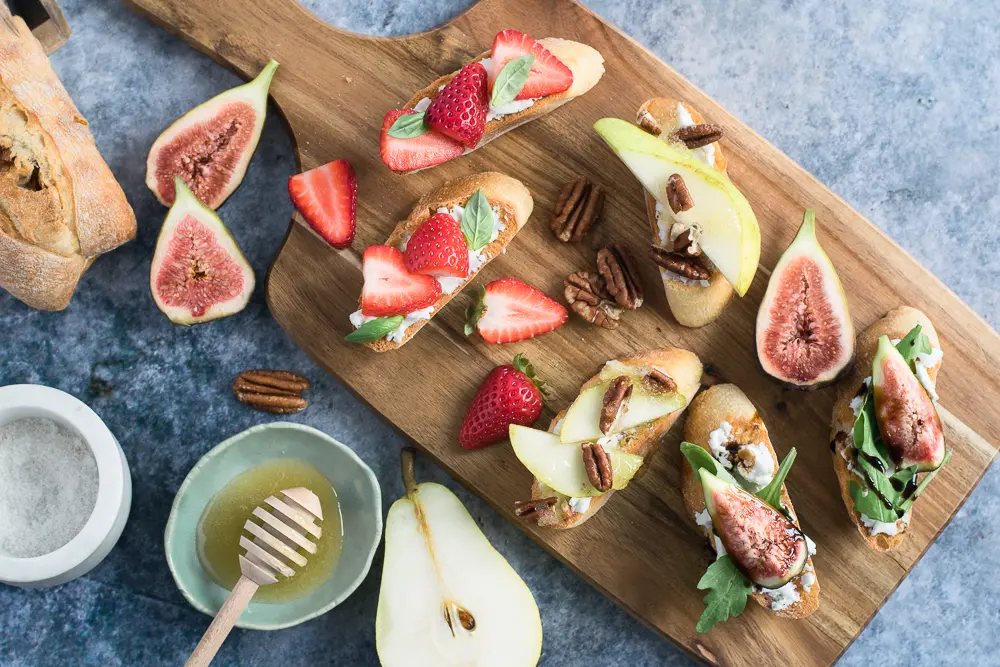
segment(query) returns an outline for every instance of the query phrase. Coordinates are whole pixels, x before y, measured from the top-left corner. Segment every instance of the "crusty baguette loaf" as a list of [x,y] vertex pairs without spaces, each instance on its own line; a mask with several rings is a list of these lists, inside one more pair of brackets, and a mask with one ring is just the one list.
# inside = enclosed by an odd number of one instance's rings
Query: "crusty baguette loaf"
[[[713,266],[707,287],[693,282],[687,283],[671,278],[664,277],[663,284],[670,310],[679,324],[689,327],[700,327],[710,323],[719,317],[734,295],[734,288]],[[668,137],[679,128],[679,107],[683,106],[696,124],[705,123],[704,117],[689,104],[666,98],[654,98],[645,102],[638,110],[637,121],[643,129],[654,128],[654,133],[661,137]],[[644,191],[653,244],[665,246],[665,239],[661,236],[656,198]],[[716,143],[714,147],[713,166],[725,175],[727,163],[720,145]],[[677,147],[687,150],[683,143],[675,143]]]
[[[658,369],[670,377],[677,383],[679,392],[690,402],[699,389],[703,369],[700,359],[692,352],[676,348],[663,348],[650,351],[640,355],[618,360],[623,364],[644,371]],[[531,493],[532,500],[556,496],[558,500],[554,507],[544,509],[535,514],[539,526],[566,529],[580,525],[596,513],[615,492],[610,491],[602,495],[591,498],[588,509],[584,512],[577,512],[568,506],[568,498],[560,495],[533,479]],[[683,412],[682,408],[666,416],[628,431],[620,450],[646,457]],[[580,387],[581,392],[601,382],[599,372]],[[550,430],[554,429],[566,412],[562,411],[555,417],[550,425]]]
[[[596,85],[604,73],[603,58],[599,52],[587,45],[569,40],[557,38],[546,38],[537,40],[573,72],[573,82],[569,89],[564,92],[538,99],[529,107],[521,111],[503,116],[486,123],[483,136],[475,149],[480,148],[496,138],[528,122],[551,112],[568,102],[584,94]],[[403,108],[412,109],[423,99],[433,100],[438,94],[440,88],[448,83],[458,73],[457,71],[441,77],[414,94]],[[492,54],[488,51],[471,61],[478,62]],[[398,173],[411,173],[420,169],[400,172]]]
[[[856,347],[856,362],[849,376],[840,383],[837,400],[834,405],[830,436],[834,451],[832,456],[844,503],[852,520],[871,548],[880,551],[887,551],[896,547],[904,540],[909,523],[902,520],[896,522],[896,535],[881,533],[871,535],[872,530],[864,525],[860,514],[854,510],[854,502],[850,494],[850,483],[852,479],[860,483],[862,479],[848,468],[849,449],[853,446],[851,438],[839,434],[852,434],[855,417],[850,405],[851,401],[858,392],[866,378],[871,376],[874,357],[877,350],[879,336],[885,335],[892,339],[901,339],[919,323],[933,347],[940,348],[940,343],[933,325],[925,314],[913,307],[901,306],[889,312],[858,336]],[[928,375],[932,380],[936,380],[941,364],[940,360],[936,365],[928,369]]]
[[[758,412],[746,396],[737,386],[730,384],[722,384],[711,387],[696,398],[690,407],[684,433],[684,439],[709,451],[709,434],[725,421],[732,425],[732,435],[735,441],[744,444],[764,443],[772,458],[773,470],[778,471],[778,461],[766,428]],[[812,613],[819,607],[819,581],[814,579],[807,588],[803,583],[803,575],[809,571],[815,579],[815,570],[810,556],[803,574],[793,579],[800,598],[791,605],[776,611],[771,609],[773,599],[767,594],[760,592],[753,593],[754,599],[777,616],[789,618],[801,618]],[[706,509],[703,492],[690,464],[685,458],[682,462],[682,493],[689,516],[694,520],[696,514]],[[798,527],[799,523],[786,489],[782,489],[782,504],[791,512]],[[711,528],[699,526],[710,543],[714,540]]]
[[99,153],[87,124],[51,67],[44,50],[21,19],[11,16],[5,4],[0,3],[0,286],[31,307],[47,310],[60,310],[68,306],[80,277],[97,256],[135,238],[135,217],[124,194]]
[[[482,249],[481,254],[485,260],[479,270],[470,273],[463,283],[449,294],[442,293],[434,305],[431,314],[431,319],[477,275],[479,271],[503,251],[530,217],[533,207],[533,200],[529,191],[519,180],[497,172],[483,172],[448,182],[421,197],[406,220],[399,223],[386,241],[386,245],[398,247],[439,208],[465,204],[480,188],[490,204],[498,207],[500,220],[504,228],[497,238]],[[401,342],[390,341],[387,337],[365,344],[378,353],[396,349],[404,344],[418,332],[430,319],[416,321],[408,327]]]

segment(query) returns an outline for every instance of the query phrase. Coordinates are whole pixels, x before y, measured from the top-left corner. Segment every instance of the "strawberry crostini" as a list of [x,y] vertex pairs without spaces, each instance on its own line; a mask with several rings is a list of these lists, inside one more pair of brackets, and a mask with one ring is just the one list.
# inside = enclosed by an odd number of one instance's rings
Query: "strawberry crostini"
[[415,94],[402,109],[388,111],[383,124],[380,144],[382,161],[393,171],[409,172],[433,166],[475,150],[508,131],[550,112],[593,88],[604,73],[603,56],[589,45],[558,38],[535,39],[515,30],[505,30],[496,35],[492,49],[458,71],[440,78]]
[[349,317],[355,330],[346,337],[349,342],[363,343],[379,352],[398,348],[410,339],[488,263],[502,252],[527,221],[533,208],[533,201],[528,190],[520,181],[496,172],[484,172],[448,182],[423,196],[418,202],[407,219],[397,225],[385,244],[368,247],[363,256],[364,283],[358,309]]

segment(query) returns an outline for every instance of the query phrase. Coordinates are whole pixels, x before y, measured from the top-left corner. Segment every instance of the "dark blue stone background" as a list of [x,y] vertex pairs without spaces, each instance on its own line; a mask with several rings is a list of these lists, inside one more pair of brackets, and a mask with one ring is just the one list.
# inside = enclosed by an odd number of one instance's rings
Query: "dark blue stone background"
[[[147,289],[149,264],[164,211],[144,186],[145,155],[156,134],[185,110],[238,82],[237,78],[112,0],[63,0],[74,36],[53,58],[54,66],[94,130],[99,147],[130,198],[140,225],[137,241],[99,260],[85,276],[71,308],[60,314],[37,313],[0,293],[0,384],[31,382],[55,386],[87,401],[117,434],[132,467],[134,498],[131,517],[120,542],[104,563],[85,577],[56,589],[30,591],[0,586],[0,663],[5,667],[48,665],[182,665],[209,621],[188,606],[174,585],[163,556],[162,535],[173,495],[189,469],[212,445],[268,417],[235,403],[228,386],[234,376],[249,366],[298,369],[314,380],[308,411],[293,419],[315,426],[348,443],[368,461],[383,484],[385,508],[400,494],[396,456],[402,440],[300,352],[267,314],[262,282],[292,213],[284,185],[294,166],[289,140],[272,112],[244,184],[220,211],[261,279],[250,305],[240,316],[189,330],[171,325],[155,308]],[[995,326],[1000,315],[998,166],[1000,162],[1000,42],[996,4],[961,1],[725,0],[591,0],[590,6],[656,52],[812,172],[915,255]],[[968,503],[843,659],[843,665],[997,664],[1000,611],[1000,537],[993,527],[1000,476],[994,466]],[[418,474],[454,488],[492,541],[528,582],[538,601],[545,626],[543,666],[689,664],[688,658],[602,597],[439,470],[425,463]],[[220,653],[219,665],[377,665],[373,627],[382,554],[365,583],[346,603],[320,619],[277,633],[235,631]],[[307,1],[311,9],[340,27],[383,36],[427,29],[457,14],[469,0],[427,3],[410,0]]]

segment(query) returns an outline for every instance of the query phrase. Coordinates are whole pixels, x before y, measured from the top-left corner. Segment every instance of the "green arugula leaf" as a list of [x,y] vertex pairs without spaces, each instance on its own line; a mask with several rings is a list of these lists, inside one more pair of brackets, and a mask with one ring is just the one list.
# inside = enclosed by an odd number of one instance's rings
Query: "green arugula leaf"
[[756,493],[757,497],[778,511],[784,513],[785,511],[781,504],[781,498],[783,485],[786,478],[797,455],[797,450],[793,447],[788,453],[780,465],[778,471],[769,483],[762,489]]
[[[901,496],[894,488],[890,479],[863,457],[858,457],[856,462],[868,482],[870,495],[874,495],[885,511],[894,515],[893,522],[902,513],[895,511]],[[885,503],[881,498],[885,499],[893,506],[890,510]],[[868,515],[872,519],[884,520],[874,516]]]
[[535,59],[534,55],[529,54],[512,59],[506,63],[499,73],[493,86],[491,103],[492,107],[499,107],[513,102],[524,86],[530,74],[531,68]]
[[893,523],[899,518],[896,512],[887,508],[874,492],[859,484],[855,480],[851,480],[849,487],[850,494],[854,502],[854,509],[865,516],[872,520],[889,523]]
[[372,342],[383,338],[390,332],[399,326],[404,320],[404,316],[394,316],[390,317],[377,318],[364,323],[363,325],[345,337],[346,342],[359,343],[363,343]]
[[414,138],[427,132],[432,128],[426,123],[424,112],[415,112],[417,113],[404,114],[397,118],[387,132],[390,137],[405,139]]
[[466,204],[460,227],[471,250],[478,250],[488,244],[494,229],[494,221],[493,212],[489,202],[482,190],[478,189]]
[[918,324],[902,339],[896,344],[896,348],[904,358],[909,365],[913,368],[914,360],[918,354],[930,354],[932,351],[932,347],[928,337],[921,332],[921,325]]
[[726,555],[712,563],[697,584],[699,590],[712,589],[704,599],[706,607],[697,624],[696,629],[697,634],[705,634],[717,624],[725,621],[731,616],[738,616],[745,609],[747,601],[753,590],[751,583],[737,567],[730,556]]
[[708,451],[698,445],[688,442],[682,442],[680,446],[681,451],[691,466],[694,472],[696,480],[700,480],[699,470],[703,468],[723,480],[736,486],[740,486],[735,477],[722,467]]
[[913,494],[907,499],[902,502],[900,506],[904,513],[910,509],[916,500],[923,492],[930,483],[934,477],[950,460],[953,451],[949,449],[946,453],[945,457],[941,465],[936,469],[927,473],[918,485]]

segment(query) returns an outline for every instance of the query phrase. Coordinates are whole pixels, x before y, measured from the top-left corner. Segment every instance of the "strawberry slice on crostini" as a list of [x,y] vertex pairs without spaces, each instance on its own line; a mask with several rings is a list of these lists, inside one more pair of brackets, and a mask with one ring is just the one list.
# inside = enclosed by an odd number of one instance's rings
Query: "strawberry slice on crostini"
[[527,80],[515,99],[519,100],[540,98],[563,92],[569,89],[573,82],[572,70],[532,37],[515,30],[504,30],[496,35],[492,48],[489,75],[489,84],[491,91],[494,82],[503,68],[509,61],[524,55],[531,55],[535,57]]
[[403,253],[397,249],[382,244],[368,247],[363,254],[363,273],[364,283],[361,296],[361,310],[363,315],[374,317],[386,317],[407,314],[433,305],[441,295],[440,285],[436,279],[430,276],[412,273],[407,270]]
[[538,420],[543,408],[544,385],[537,378],[533,367],[523,355],[519,354],[514,357],[512,364],[502,365],[492,370],[474,396],[459,431],[459,444],[466,449],[477,449],[507,439],[510,424],[530,426]]
[[448,136],[463,143],[468,148],[475,148],[483,135],[489,107],[487,73],[483,65],[478,62],[473,62],[463,67],[445,86],[432,101],[426,111],[426,121],[431,127]]
[[409,171],[433,166],[463,155],[466,147],[460,142],[432,129],[414,137],[402,138],[389,136],[389,130],[401,116],[418,113],[410,109],[388,111],[384,119],[380,140],[380,151],[383,162],[393,171]]
[[535,288],[521,281],[511,278],[501,278],[479,289],[477,301],[467,309],[466,336],[477,330],[487,343],[507,343],[525,340],[551,331],[562,325],[568,319],[568,312],[563,306]]
[[289,179],[288,190],[292,202],[313,230],[335,248],[342,249],[349,247],[353,241],[356,229],[357,180],[350,164],[346,159],[340,159],[308,171],[294,175]]
[[416,229],[406,244],[405,260],[408,271],[436,277],[467,277],[469,272],[469,255],[467,242],[459,224],[452,216],[446,213],[435,213]]

